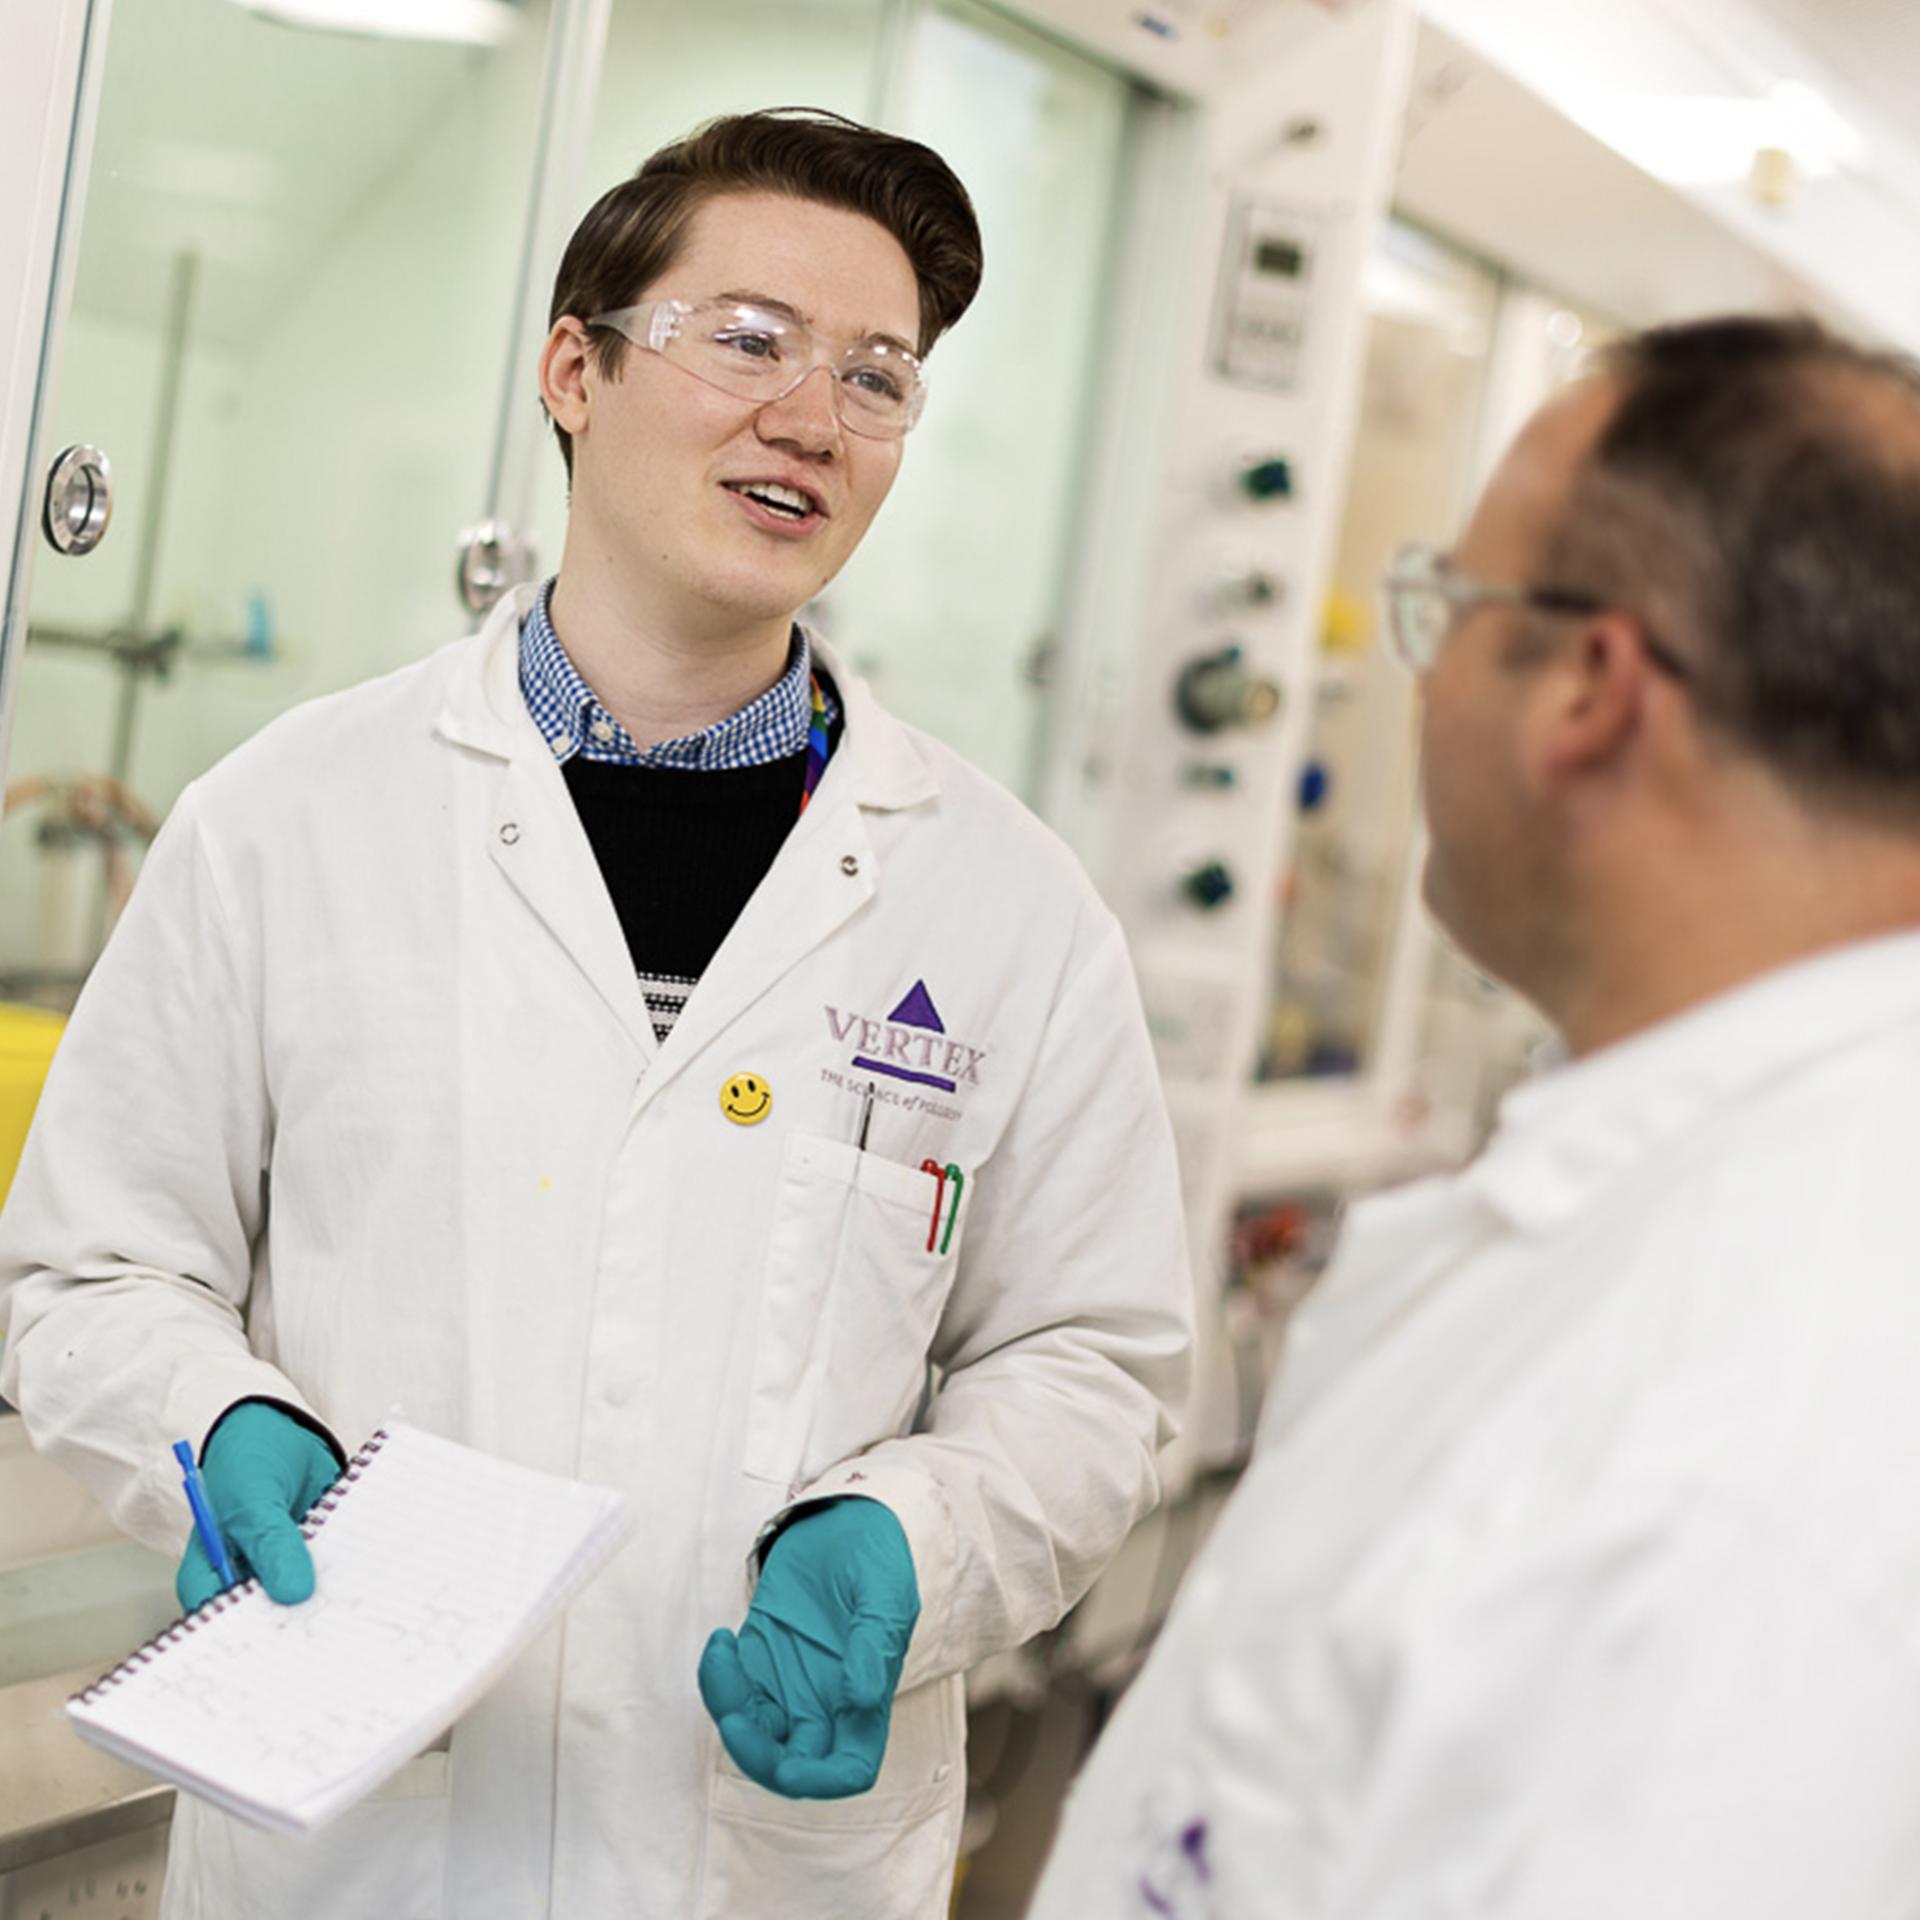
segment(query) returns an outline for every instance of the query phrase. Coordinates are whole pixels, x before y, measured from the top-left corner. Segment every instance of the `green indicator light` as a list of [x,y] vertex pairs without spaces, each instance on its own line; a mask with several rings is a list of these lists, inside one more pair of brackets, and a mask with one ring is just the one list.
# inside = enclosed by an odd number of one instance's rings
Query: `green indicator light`
[[1275,457],[1254,463],[1242,474],[1242,487],[1252,499],[1263,502],[1292,500],[1296,488],[1291,463],[1287,458]]

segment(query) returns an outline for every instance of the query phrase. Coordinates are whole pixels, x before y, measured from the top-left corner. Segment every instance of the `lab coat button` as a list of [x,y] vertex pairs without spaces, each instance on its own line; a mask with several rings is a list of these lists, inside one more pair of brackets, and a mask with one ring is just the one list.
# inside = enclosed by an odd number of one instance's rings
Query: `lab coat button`
[[848,854],[841,859],[840,865],[842,873],[850,877],[858,876],[859,868],[859,862],[856,856]]
[[502,843],[510,846],[516,844],[520,836],[520,830],[517,823],[511,821],[502,824],[499,830],[499,837]]

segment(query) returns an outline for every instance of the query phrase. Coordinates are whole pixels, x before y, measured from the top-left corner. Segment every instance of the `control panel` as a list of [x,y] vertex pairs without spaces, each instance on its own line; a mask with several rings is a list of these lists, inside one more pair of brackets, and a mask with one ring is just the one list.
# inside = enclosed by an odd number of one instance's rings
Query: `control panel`
[[[1132,628],[1131,674],[1105,705],[1090,695],[1067,723],[1061,760],[1080,782],[1063,815],[1128,932],[1174,1124],[1202,1296],[1222,1281],[1278,930],[1280,887],[1301,813],[1327,804],[1327,770],[1310,763],[1324,624],[1363,357],[1361,271],[1386,218],[1416,24],[1410,0],[1370,0],[1338,11],[1299,7],[1289,19],[1296,38],[1285,61],[1254,63],[1195,107],[1183,179],[1158,163],[1142,205],[1165,209],[1158,251],[1122,264],[1134,336],[1116,370],[1074,619],[1101,628],[1098,644],[1069,637],[1067,653],[1114,658],[1113,623]],[[1201,1408],[1192,1443],[1203,1460],[1219,1450],[1208,1407],[1226,1400],[1208,1380],[1210,1334],[1203,1338]],[[1141,397],[1164,393],[1166,413],[1149,431]]]
[[1317,217],[1304,209],[1243,197],[1234,207],[1217,312],[1214,357],[1215,370],[1234,383],[1276,391],[1291,391],[1300,383],[1309,335],[1313,272],[1318,250]]

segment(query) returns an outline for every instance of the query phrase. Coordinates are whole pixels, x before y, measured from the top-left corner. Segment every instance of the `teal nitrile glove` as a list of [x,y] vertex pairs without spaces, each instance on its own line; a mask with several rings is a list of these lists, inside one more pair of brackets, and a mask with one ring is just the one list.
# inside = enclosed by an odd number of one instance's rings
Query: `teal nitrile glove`
[[[341,1472],[341,1464],[325,1440],[280,1409],[264,1402],[245,1402],[220,1417],[199,1465],[208,1498],[239,1577],[255,1574],[272,1600],[289,1605],[307,1599],[315,1589],[311,1557],[298,1523]],[[176,1594],[184,1610],[192,1612],[221,1590],[196,1529],[176,1574]]]
[[720,1628],[708,1640],[697,1673],[702,1698],[737,1766],[757,1784],[791,1798],[837,1798],[863,1793],[875,1784],[884,1757],[893,1698],[921,1605],[906,1534],[890,1510],[875,1500],[844,1498],[805,1512],[774,1539],[740,1634]]

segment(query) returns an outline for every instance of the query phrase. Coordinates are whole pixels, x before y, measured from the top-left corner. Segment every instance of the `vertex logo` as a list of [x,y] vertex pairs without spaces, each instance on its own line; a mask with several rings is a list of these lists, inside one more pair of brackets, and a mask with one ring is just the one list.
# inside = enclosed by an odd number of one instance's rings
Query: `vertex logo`
[[859,1051],[851,1062],[852,1066],[952,1093],[963,1083],[980,1085],[979,1068],[988,1050],[950,1039],[923,980],[918,981],[884,1021],[827,1006],[825,1011],[834,1040],[843,1043],[851,1039]]

